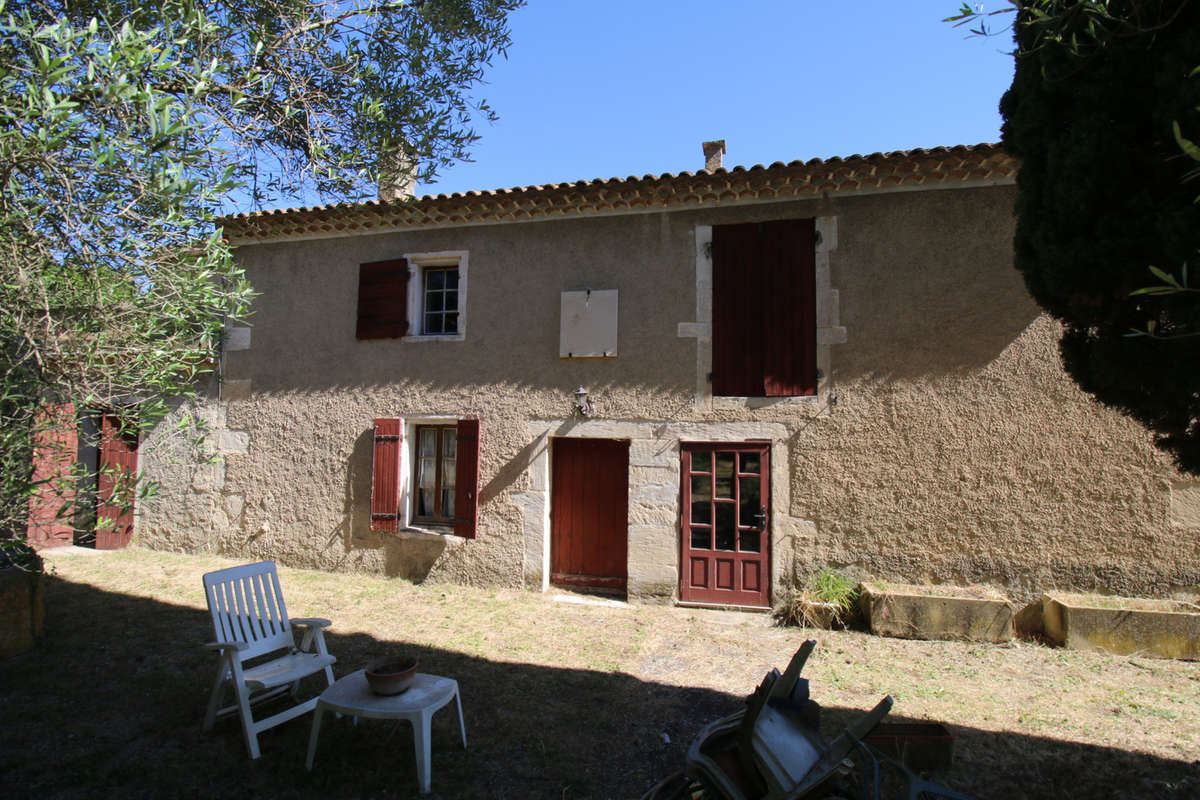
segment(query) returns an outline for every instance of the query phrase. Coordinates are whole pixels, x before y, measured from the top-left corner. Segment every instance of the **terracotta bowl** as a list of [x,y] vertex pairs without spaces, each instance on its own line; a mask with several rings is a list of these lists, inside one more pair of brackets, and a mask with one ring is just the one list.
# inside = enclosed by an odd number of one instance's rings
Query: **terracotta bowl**
[[415,657],[389,656],[375,659],[365,668],[365,676],[372,692],[381,695],[395,695],[407,690],[413,681],[417,672],[419,662]]

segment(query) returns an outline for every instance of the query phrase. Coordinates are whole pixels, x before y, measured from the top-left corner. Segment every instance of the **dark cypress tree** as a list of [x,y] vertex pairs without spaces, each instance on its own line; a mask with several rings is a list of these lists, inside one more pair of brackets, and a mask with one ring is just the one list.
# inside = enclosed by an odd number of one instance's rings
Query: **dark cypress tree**
[[1185,263],[1190,266],[1200,287],[1200,183],[1183,179],[1197,165],[1185,156],[1172,130],[1175,123],[1195,140],[1200,132],[1200,76],[1189,76],[1200,63],[1200,0],[1135,0],[1104,2],[1081,0],[1022,0],[1016,23],[1017,54],[1014,81],[1001,103],[1004,146],[1021,159],[1014,258],[1035,300],[1067,327],[1060,346],[1066,369],[1084,390],[1144,423],[1184,469],[1200,473],[1200,295],[1186,290],[1160,294],[1133,293],[1140,288],[1161,283],[1149,269],[1155,267],[1184,282]]

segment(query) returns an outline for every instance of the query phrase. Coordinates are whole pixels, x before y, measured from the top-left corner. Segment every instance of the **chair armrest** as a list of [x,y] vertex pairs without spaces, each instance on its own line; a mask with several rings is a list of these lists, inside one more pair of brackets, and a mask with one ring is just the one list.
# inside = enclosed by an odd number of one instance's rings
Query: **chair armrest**
[[294,618],[289,620],[291,625],[300,627],[323,628],[331,626],[331,620],[320,618]]
[[244,642],[238,642],[212,642],[206,643],[202,646],[207,649],[218,650],[231,650],[241,651],[247,649],[249,645]]
[[332,624],[329,619],[317,618],[294,618],[289,620],[293,627],[303,630],[300,647],[300,652],[311,652],[314,644],[317,652],[326,656],[328,652],[324,639],[324,629]]

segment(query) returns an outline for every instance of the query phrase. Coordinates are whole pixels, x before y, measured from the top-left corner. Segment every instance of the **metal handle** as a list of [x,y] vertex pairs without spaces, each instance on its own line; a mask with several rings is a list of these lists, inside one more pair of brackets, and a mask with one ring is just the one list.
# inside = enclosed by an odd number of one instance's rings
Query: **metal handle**
[[766,525],[767,514],[765,506],[762,506],[759,512],[754,515],[754,519],[758,528],[763,529]]

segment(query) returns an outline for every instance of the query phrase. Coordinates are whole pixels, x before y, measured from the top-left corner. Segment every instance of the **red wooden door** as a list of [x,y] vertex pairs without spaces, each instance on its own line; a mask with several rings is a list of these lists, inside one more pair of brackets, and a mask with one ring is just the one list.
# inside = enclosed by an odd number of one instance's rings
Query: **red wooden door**
[[136,431],[122,426],[118,416],[111,414],[102,414],[101,421],[97,490],[96,536],[95,549],[116,549],[126,547],[132,538],[134,513],[135,481],[137,466],[138,435]]
[[618,589],[626,588],[627,578],[628,494],[628,441],[573,438],[554,438],[552,447],[551,536],[551,581],[556,584]]
[[762,608],[770,605],[769,443],[685,443],[682,448],[683,503],[681,601]]
[[815,220],[808,219],[714,226],[712,245],[713,277],[713,394],[720,396],[799,396],[816,394]]

